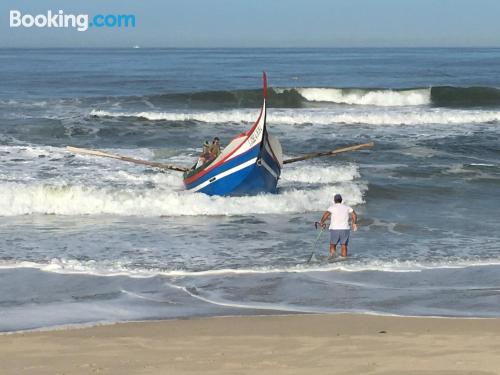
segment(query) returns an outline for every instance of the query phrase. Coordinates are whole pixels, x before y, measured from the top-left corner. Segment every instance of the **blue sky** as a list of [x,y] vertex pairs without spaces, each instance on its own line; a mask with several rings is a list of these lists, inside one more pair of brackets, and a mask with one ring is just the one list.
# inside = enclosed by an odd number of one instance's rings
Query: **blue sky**
[[[500,0],[303,0],[175,0],[98,0],[2,0],[0,6],[0,47],[129,47],[135,45],[143,47],[389,47],[442,46],[446,47],[463,46],[487,46],[500,47]],[[138,23],[134,29],[91,29],[83,33],[72,29],[9,28],[9,10],[19,10],[24,14],[46,14],[49,9],[55,11],[62,9],[65,13],[106,14],[134,14]]]

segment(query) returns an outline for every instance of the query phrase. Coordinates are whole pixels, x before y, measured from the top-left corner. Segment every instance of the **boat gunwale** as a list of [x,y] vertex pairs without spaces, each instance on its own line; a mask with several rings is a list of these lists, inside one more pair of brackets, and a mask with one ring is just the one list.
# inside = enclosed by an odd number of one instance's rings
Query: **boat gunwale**
[[[198,172],[190,176],[185,178],[184,181],[185,185],[188,185],[192,183],[197,179],[203,176],[215,168],[219,166],[225,162],[237,151],[238,151],[249,138],[252,133],[254,132],[262,117],[263,112],[266,105],[266,101],[264,97],[264,101],[257,119],[253,125],[250,129],[246,134],[245,139],[233,150],[220,161],[213,165],[209,165]],[[266,118],[264,118],[264,130],[266,126]]]

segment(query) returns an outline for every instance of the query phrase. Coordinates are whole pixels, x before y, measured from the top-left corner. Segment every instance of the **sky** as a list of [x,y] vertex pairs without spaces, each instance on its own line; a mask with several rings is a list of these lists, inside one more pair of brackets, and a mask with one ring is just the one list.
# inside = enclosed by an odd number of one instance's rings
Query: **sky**
[[[130,47],[136,45],[143,47],[500,47],[500,0],[494,0],[258,0],[70,0],[0,0],[0,47]],[[39,15],[62,10],[66,14],[130,14],[136,17],[136,28],[91,28],[87,31],[80,32],[72,28],[10,28],[10,10],[18,10],[23,14]]]

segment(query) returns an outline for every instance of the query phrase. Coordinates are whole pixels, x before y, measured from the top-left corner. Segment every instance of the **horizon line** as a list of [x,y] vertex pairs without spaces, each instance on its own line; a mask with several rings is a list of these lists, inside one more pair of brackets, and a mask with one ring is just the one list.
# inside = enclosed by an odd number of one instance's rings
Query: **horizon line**
[[0,46],[0,49],[81,49],[161,49],[226,49],[500,49],[500,46],[467,46],[463,45],[453,46],[370,46],[296,46],[292,47],[274,46],[257,46],[247,47],[225,46],[193,47],[165,46],[148,46],[142,47],[137,44],[128,46],[89,46],[81,47],[59,46]]

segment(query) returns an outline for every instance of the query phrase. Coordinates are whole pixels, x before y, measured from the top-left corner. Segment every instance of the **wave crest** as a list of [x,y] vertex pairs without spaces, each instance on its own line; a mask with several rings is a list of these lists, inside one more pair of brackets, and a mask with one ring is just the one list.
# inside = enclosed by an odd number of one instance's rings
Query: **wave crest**
[[329,102],[340,104],[359,105],[388,106],[410,106],[427,105],[431,103],[431,89],[425,89],[393,90],[385,89],[381,90],[357,89],[318,88],[317,88],[304,88],[296,90],[308,101]]
[[169,190],[161,188],[143,189],[126,189],[73,185],[58,186],[42,184],[6,183],[1,185],[2,195],[0,202],[0,216],[11,216],[33,214],[79,215],[96,215],[107,214],[125,216],[169,216],[222,215],[226,216],[237,215],[266,214],[301,213],[322,210],[326,202],[330,202],[333,192],[340,192],[350,204],[354,205],[363,203],[363,192],[368,188],[362,183],[342,182],[333,186],[324,186],[318,189],[282,189],[279,194],[239,197],[212,197],[199,193]]
[[[384,111],[338,111],[322,109],[309,109],[291,110],[275,109],[269,111],[267,120],[270,124],[287,125],[314,124],[320,125],[341,124],[393,125],[438,124],[461,124],[495,122],[500,121],[500,111],[470,110],[448,109],[444,110],[440,109]],[[156,112],[152,111],[142,112],[115,112],[99,110],[92,110],[89,115],[99,117],[132,117],[155,121],[166,121],[179,122],[190,121],[210,123],[251,123],[256,118],[255,109],[245,110],[200,111],[184,112]]]
[[[445,107],[496,106],[500,105],[500,89],[496,87],[488,87],[484,86],[472,87],[442,86],[435,86],[422,88],[348,88],[326,87],[297,87],[269,88],[269,107],[284,108],[298,108],[307,106],[309,102],[325,102],[338,104],[378,106],[414,106],[431,105],[439,107]],[[149,101],[160,103],[176,101],[187,103],[211,103],[240,107],[259,107],[261,100],[261,90],[237,90],[233,91],[209,91],[192,93],[159,95],[146,97]]]

